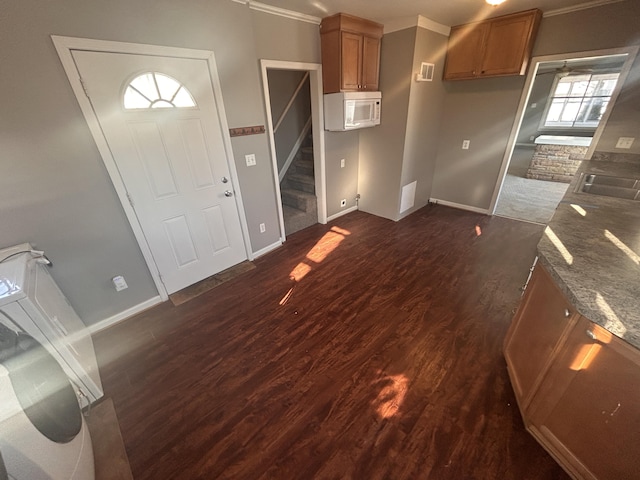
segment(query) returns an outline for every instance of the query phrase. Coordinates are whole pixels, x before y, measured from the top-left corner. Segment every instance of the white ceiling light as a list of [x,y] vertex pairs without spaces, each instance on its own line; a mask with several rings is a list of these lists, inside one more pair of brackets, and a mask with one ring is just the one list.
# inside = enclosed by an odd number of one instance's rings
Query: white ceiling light
[[486,0],[486,3],[490,4],[488,5],[496,6],[504,2],[506,0]]

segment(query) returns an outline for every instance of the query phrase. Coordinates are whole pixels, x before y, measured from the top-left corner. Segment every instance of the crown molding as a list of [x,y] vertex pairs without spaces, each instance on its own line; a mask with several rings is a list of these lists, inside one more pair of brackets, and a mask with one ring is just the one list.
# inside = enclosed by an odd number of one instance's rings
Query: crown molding
[[448,37],[450,34],[451,27],[441,24],[421,15],[416,15],[418,16],[405,17],[393,19],[385,22],[384,25],[384,33],[386,34],[414,27],[420,27],[443,35]]
[[249,6],[250,9],[286,18],[318,25],[321,23],[321,18],[273,6],[251,0],[232,0],[233,2]]
[[549,17],[566,14],[574,12],[593,8],[610,4],[619,3],[627,0],[596,0],[572,6],[548,11],[543,13],[543,17]]

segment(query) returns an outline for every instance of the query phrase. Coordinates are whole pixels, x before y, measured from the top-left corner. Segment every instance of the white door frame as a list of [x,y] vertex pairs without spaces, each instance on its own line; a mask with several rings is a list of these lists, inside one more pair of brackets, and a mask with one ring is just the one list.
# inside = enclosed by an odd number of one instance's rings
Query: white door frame
[[314,172],[318,211],[318,223],[327,224],[326,177],[323,100],[322,75],[322,64],[260,59],[267,124],[267,132],[269,140],[277,199],[277,204],[280,226],[281,241],[284,242],[286,238],[282,203],[273,127],[273,120],[271,114],[271,104],[268,84],[267,71],[269,69],[308,71],[310,75],[311,107],[314,159]]
[[135,212],[129,201],[126,189],[96,115],[86,94],[72,55],[72,50],[80,50],[100,52],[133,54],[206,60],[208,66],[222,132],[223,142],[230,171],[232,184],[234,190],[243,236],[244,247],[249,260],[253,259],[247,222],[236,170],[228,126],[214,54],[212,51],[98,40],[52,35],[52,39],[70,83],[117,194],[160,296],[163,301],[168,300],[168,293],[160,278],[160,274]]
[[[610,105],[614,105],[640,48],[635,46],[591,51],[566,53],[533,57],[531,63],[509,139],[489,208],[489,212],[493,215],[497,206],[497,202],[508,168],[529,98],[538,69],[540,63],[552,61],[561,61],[573,59],[625,54],[629,54],[620,72],[618,81],[611,97]],[[608,120],[612,108],[607,108],[593,136],[591,144],[585,156],[586,160],[591,158]]]

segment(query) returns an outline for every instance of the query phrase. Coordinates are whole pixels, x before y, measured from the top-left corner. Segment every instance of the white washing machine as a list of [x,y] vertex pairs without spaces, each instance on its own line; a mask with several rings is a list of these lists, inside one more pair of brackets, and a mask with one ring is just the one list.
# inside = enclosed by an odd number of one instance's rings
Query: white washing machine
[[93,451],[90,436],[74,390],[68,378],[56,359],[32,337],[23,333],[18,333],[0,324],[0,478],[16,480],[91,480],[95,478]]
[[48,260],[40,254],[34,252],[27,243],[0,250],[0,322],[15,330],[20,330],[30,335],[46,348],[60,364],[72,383],[78,395],[82,398],[80,406],[84,407],[104,396],[93,345],[89,331],[73,309],[48,272]]
[[103,392],[93,345],[89,332],[49,274],[46,257],[32,249],[28,243],[0,250],[0,350],[0,480],[50,480],[67,479],[90,480],[94,478],[94,465],[92,444],[81,410],[103,396]]

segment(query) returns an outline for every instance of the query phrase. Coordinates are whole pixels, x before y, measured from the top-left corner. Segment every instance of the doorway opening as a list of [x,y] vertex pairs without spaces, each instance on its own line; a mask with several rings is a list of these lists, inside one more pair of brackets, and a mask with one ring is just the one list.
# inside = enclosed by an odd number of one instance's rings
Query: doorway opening
[[635,56],[635,49],[613,49],[604,51],[565,54],[534,58],[527,79],[490,208],[494,215],[541,224],[547,224],[557,208],[582,161],[591,157],[603,129]]
[[281,241],[285,240],[286,236],[317,223],[326,223],[326,209],[324,151],[324,131],[322,127],[322,91],[320,79],[320,64],[315,64],[262,60],[261,63],[267,120],[281,230]]

